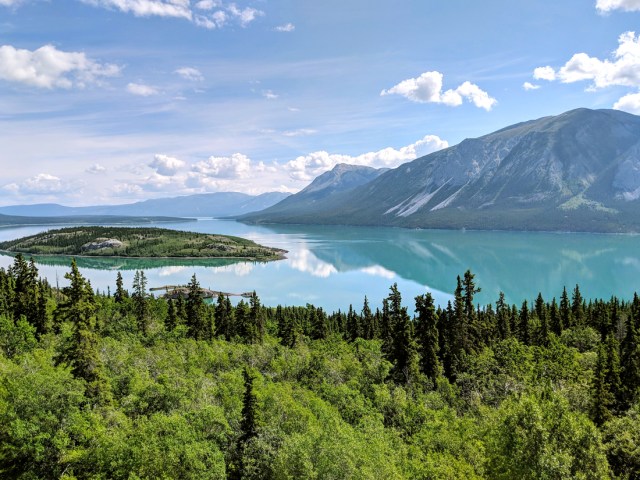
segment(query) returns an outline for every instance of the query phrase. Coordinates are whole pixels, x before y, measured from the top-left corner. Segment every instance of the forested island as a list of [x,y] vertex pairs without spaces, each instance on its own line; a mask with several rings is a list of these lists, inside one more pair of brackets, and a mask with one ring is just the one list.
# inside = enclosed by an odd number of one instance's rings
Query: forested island
[[72,259],[66,286],[58,291],[38,276],[37,266],[19,254],[7,270],[0,269],[0,478],[129,479],[181,478],[186,479],[312,479],[331,478],[388,479],[640,478],[640,299],[584,300],[578,286],[550,300],[538,295],[532,303],[508,305],[501,294],[493,305],[479,306],[473,300],[479,289],[470,270],[452,281],[454,300],[443,308],[436,306],[430,293],[418,296],[406,306],[395,284],[380,306],[372,306],[366,297],[346,311],[328,312],[311,305],[264,307],[256,293],[234,305],[223,294],[211,305],[202,300],[198,279],[193,275],[186,298],[156,298],[148,294],[144,271],[137,271],[131,289],[126,288],[119,272],[108,292],[95,292]]
[[51,230],[34,235],[0,243],[0,249],[8,252],[38,255],[51,255],[156,258],[160,257],[175,258],[238,258],[264,261],[284,258],[285,250],[266,247],[249,240],[234,236],[189,232],[158,228],[130,227],[85,226]]

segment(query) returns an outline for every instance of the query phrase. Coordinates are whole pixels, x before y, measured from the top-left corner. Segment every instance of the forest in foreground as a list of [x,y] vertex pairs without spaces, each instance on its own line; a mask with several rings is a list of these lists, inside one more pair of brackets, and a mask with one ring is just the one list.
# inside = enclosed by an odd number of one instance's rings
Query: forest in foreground
[[137,271],[132,286],[124,286],[119,272],[110,291],[96,293],[71,260],[67,287],[57,290],[39,277],[35,263],[17,255],[11,268],[0,270],[0,477],[10,479],[521,479],[629,479],[640,478],[640,299],[584,300],[578,286],[550,300],[540,296],[509,306],[502,295],[491,305],[475,305],[474,296],[480,289],[470,271],[451,281],[455,299],[444,308],[437,307],[429,293],[404,302],[395,284],[379,307],[359,298],[346,312],[326,312],[314,305],[264,307],[256,294],[234,305],[222,295],[211,305],[203,301],[195,274],[190,281],[188,296],[173,301],[149,296],[144,271]]

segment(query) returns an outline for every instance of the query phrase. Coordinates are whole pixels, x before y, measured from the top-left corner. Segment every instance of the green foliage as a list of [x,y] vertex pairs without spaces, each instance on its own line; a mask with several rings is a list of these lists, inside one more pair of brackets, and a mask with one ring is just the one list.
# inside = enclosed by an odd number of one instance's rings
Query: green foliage
[[[141,271],[132,295],[97,295],[72,261],[67,287],[56,293],[38,279],[21,283],[42,294],[46,319],[54,312],[55,325],[39,330],[38,311],[14,317],[16,311],[29,312],[30,298],[16,294],[18,276],[32,267],[0,270],[0,478],[134,479],[181,478],[305,479],[338,478],[374,479],[455,478],[638,478],[638,457],[638,329],[640,301],[567,301],[564,314],[554,298],[547,304],[539,294],[532,308],[507,305],[501,295],[494,308],[473,306],[473,295],[478,289],[470,272],[458,280],[453,302],[446,309],[436,308],[430,294],[417,296],[413,319],[395,284],[374,315],[366,298],[362,311],[327,313],[313,305],[264,307],[256,294],[235,306],[223,295],[211,306],[204,304],[194,275],[188,298],[169,301],[147,295]],[[136,301],[145,300],[145,325],[142,329]]]

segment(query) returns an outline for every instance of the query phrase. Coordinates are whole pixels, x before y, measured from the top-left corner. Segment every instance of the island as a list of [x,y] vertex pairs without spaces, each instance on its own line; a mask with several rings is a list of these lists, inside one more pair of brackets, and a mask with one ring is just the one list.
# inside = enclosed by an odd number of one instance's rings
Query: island
[[286,250],[262,246],[250,240],[233,236],[205,233],[199,233],[158,228],[132,227],[84,226],[51,230],[34,235],[0,243],[0,251],[36,255],[53,255],[99,257],[173,258],[231,258],[261,261],[279,260],[285,258]]

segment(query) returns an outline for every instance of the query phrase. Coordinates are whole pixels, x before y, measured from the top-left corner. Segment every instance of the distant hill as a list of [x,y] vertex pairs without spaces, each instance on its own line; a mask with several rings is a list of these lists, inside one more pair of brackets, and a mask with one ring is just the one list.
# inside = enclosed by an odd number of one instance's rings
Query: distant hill
[[271,192],[256,196],[235,192],[217,192],[219,193],[201,194],[148,200],[130,204],[80,207],[69,207],[57,204],[46,204],[20,205],[0,207],[0,214],[10,215],[51,217],[51,216],[106,215],[133,216],[149,216],[162,215],[184,217],[215,217],[240,215],[254,211],[262,210],[286,198],[290,194],[278,192]]
[[578,109],[558,115],[513,125],[480,138],[463,140],[460,144],[425,156],[382,174],[367,183],[311,203],[301,203],[299,210],[291,206],[287,215],[271,213],[279,207],[245,216],[246,221],[254,222],[380,225],[420,228],[451,228],[617,232],[640,232],[640,117],[619,111]]
[[38,225],[95,225],[99,224],[118,225],[134,225],[146,223],[176,222],[187,221],[187,219],[178,217],[154,216],[128,216],[106,215],[88,215],[66,216],[21,216],[0,214],[0,227],[7,226]]
[[249,213],[246,217],[252,219],[265,217],[271,220],[276,219],[287,219],[293,216],[305,216],[308,211],[316,211],[316,205],[323,205],[328,200],[339,194],[350,191],[357,187],[368,183],[389,169],[377,169],[369,167],[344,164],[338,164],[331,170],[320,175],[309,185],[299,192],[286,198],[280,202],[258,213]]

